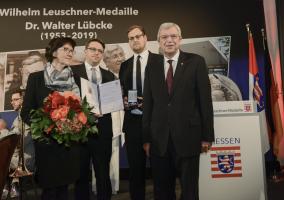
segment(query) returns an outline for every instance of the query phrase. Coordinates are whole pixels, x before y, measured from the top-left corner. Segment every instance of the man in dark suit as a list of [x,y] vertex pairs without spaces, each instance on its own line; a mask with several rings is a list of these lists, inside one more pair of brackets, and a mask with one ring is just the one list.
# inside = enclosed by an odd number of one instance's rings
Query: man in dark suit
[[[134,54],[133,56],[121,64],[120,72],[119,75],[121,82],[126,110],[125,113],[123,129],[125,133],[126,141],[126,147],[129,166],[129,186],[131,199],[136,200],[145,200],[145,180],[146,158],[145,152],[143,151],[142,132],[142,98],[143,100],[142,94],[144,79],[144,75],[145,69],[151,67],[153,63],[159,56],[150,52],[146,49],[147,37],[144,29],[142,26],[134,25],[128,29],[128,33],[129,47],[133,50]],[[139,106],[130,107],[128,103],[128,92],[136,92],[139,100]]]
[[[94,169],[96,178],[97,194],[97,200],[110,200],[111,198],[112,191],[109,173],[109,165],[111,157],[112,147],[112,127],[111,114],[100,115],[96,114],[98,118],[98,135],[93,136],[89,136],[87,143],[82,145],[80,179],[76,182],[75,189],[75,200],[89,200],[90,198],[90,167],[90,163],[91,159]],[[103,42],[97,39],[92,39],[86,43],[84,52],[86,56],[84,64],[76,66],[72,66],[72,70],[74,74],[74,78],[77,84],[80,86],[80,77],[84,78],[94,82],[97,84],[113,81],[115,79],[114,74],[100,67],[99,65],[102,59],[105,46]]]
[[198,200],[199,157],[202,151],[207,152],[211,146],[212,141],[214,141],[213,116],[210,83],[208,78],[207,67],[204,60],[201,56],[180,51],[181,33],[179,26],[173,23],[164,23],[159,27],[158,38],[160,47],[164,54],[164,58],[154,65],[146,70],[144,89],[143,120],[143,131],[144,149],[148,155],[151,154],[151,164],[154,183],[154,189],[155,199],[171,200],[176,199],[175,194],[175,185],[176,175],[179,175],[181,186],[181,200]]

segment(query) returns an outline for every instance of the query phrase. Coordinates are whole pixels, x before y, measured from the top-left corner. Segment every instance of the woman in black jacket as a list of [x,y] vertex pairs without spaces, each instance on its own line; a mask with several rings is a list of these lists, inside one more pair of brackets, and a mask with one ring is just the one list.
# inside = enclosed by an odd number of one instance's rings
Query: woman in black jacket
[[[30,111],[43,107],[43,100],[53,91],[57,91],[62,92],[67,91],[71,91],[80,96],[79,86],[75,82],[70,66],[74,52],[74,48],[76,44],[74,40],[65,37],[63,38],[55,38],[51,40],[46,48],[45,56],[48,62],[43,71],[36,72],[29,75],[21,115],[24,122],[30,125]],[[79,176],[79,152],[75,145],[75,147],[66,148],[64,145],[59,145],[56,141],[51,139],[49,143],[42,141],[34,141],[35,149],[36,180],[42,189],[41,200],[64,200],[68,199],[68,184],[75,182]]]

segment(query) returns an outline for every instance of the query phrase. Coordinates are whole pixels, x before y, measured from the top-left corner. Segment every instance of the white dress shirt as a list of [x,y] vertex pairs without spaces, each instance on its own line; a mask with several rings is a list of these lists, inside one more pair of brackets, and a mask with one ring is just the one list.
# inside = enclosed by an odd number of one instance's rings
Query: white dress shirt
[[101,84],[102,82],[102,78],[101,71],[99,65],[95,66],[90,65],[90,64],[85,61],[85,66],[88,78],[88,80],[90,80],[91,82],[92,78],[92,71],[93,69],[91,68],[95,68],[96,76],[97,80],[97,84]]
[[146,50],[144,51],[140,54],[134,54],[133,65],[133,89],[136,89],[137,88],[136,83],[136,64],[138,55],[142,56],[140,57],[141,67],[141,72],[142,90],[143,92],[144,85],[145,69],[147,64],[149,53],[149,52],[150,51]]
[[172,64],[173,68],[173,76],[174,76],[176,69],[178,60],[180,53],[179,49],[178,52],[170,59],[164,56],[164,68],[165,78],[166,80],[168,69],[169,69],[169,65],[168,60],[173,60]]

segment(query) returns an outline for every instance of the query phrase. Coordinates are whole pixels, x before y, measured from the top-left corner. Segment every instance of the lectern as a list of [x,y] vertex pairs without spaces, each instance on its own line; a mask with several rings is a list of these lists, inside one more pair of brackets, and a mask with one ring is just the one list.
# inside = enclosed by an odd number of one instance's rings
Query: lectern
[[214,119],[215,137],[215,143],[212,147],[212,150],[206,154],[201,154],[200,161],[200,178],[199,182],[200,188],[200,200],[267,200],[265,168],[264,154],[267,149],[268,144],[264,111],[260,113],[233,114],[215,115]]

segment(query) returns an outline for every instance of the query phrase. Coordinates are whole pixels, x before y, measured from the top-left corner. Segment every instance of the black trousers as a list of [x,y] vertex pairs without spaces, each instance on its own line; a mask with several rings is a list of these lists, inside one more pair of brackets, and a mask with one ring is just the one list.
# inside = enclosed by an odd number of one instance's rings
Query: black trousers
[[111,154],[112,150],[112,138],[107,138],[92,136],[90,136],[87,144],[82,145],[81,154],[81,163],[80,176],[79,180],[75,183],[75,200],[90,200],[90,175],[91,177],[90,162],[92,161],[95,173],[96,178],[97,194],[97,200],[110,200],[112,193],[111,183],[109,174]]
[[125,119],[124,129],[126,134],[126,146],[127,156],[129,167],[129,187],[130,195],[132,200],[145,200],[145,185],[146,161],[146,157],[145,153],[143,149],[142,134],[142,116],[138,115],[134,115],[127,113],[128,114]]
[[68,200],[68,185],[63,185],[65,186],[61,186],[49,188],[43,188],[41,196],[41,200]]
[[167,149],[166,155],[162,156],[151,154],[151,161],[152,173],[154,184],[154,192],[155,200],[176,200],[175,188],[176,178],[178,176],[180,181],[181,189],[181,200],[199,200],[198,182],[199,178],[199,161],[200,155],[193,156],[187,157],[181,157],[177,155],[171,138],[170,137]]

